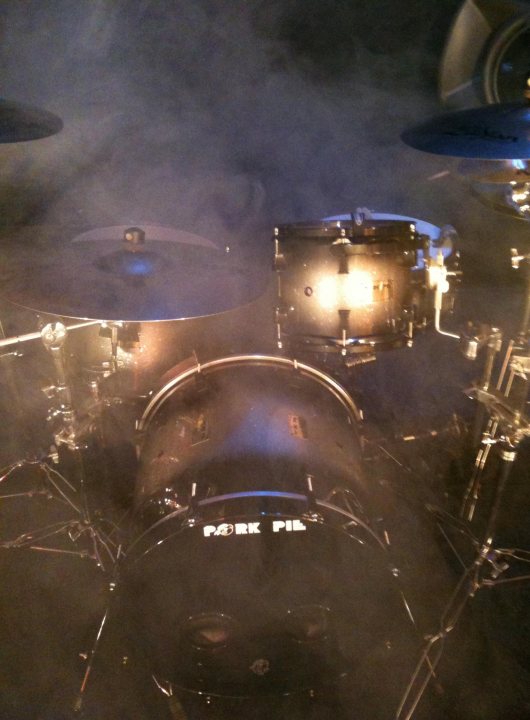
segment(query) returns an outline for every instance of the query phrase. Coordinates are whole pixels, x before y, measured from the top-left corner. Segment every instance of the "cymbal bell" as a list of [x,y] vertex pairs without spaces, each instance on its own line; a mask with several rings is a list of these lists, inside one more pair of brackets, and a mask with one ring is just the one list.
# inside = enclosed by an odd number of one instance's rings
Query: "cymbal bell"
[[[220,249],[208,240],[186,232],[155,226],[127,229],[125,225],[76,234],[55,228],[24,228],[0,234],[0,245],[3,261],[0,273],[1,293],[11,303],[42,313],[70,318],[135,322],[184,319],[216,314],[232,309],[255,299],[265,290],[266,276],[259,268],[247,263]],[[122,241],[120,234],[125,227],[131,238]],[[142,241],[142,231],[147,233],[147,240]]]
[[0,143],[11,143],[27,141],[44,138],[55,134],[61,130],[63,126],[62,120],[51,112],[21,103],[0,99]]
[[495,160],[530,159],[530,103],[526,100],[521,102],[489,105],[437,116],[404,131],[401,136],[403,142],[416,149],[430,153],[449,156]]

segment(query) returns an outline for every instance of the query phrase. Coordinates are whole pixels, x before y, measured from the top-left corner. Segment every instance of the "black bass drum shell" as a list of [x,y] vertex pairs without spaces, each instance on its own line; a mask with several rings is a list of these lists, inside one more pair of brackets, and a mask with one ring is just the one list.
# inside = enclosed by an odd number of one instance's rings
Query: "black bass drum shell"
[[377,511],[370,505],[371,483],[362,473],[358,430],[359,414],[349,395],[330,377],[312,367],[282,358],[266,356],[235,356],[193,367],[173,380],[151,401],[140,424],[144,434],[136,496],[137,536],[127,552],[122,584],[123,618],[151,663],[155,676],[193,692],[236,697],[292,693],[351,675],[361,694],[376,693],[382,672],[392,676],[387,692],[402,692],[417,646],[383,542],[375,528]]

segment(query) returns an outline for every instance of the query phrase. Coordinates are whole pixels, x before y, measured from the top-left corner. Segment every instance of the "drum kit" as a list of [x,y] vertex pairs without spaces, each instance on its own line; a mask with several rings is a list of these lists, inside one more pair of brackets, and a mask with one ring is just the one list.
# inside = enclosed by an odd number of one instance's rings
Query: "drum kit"
[[[10,354],[39,343],[55,380],[44,391],[52,406],[43,432],[46,451],[9,462],[0,479],[0,506],[4,519],[0,549],[88,560],[106,588],[106,602],[72,707],[79,711],[85,703],[104,632],[112,622],[135,648],[175,717],[183,717],[182,697],[192,696],[208,706],[216,698],[266,698],[303,693],[312,698],[324,687],[348,685],[351,696],[378,707],[381,679],[397,693],[394,710],[380,716],[411,719],[435,674],[446,638],[469,600],[481,587],[529,579],[516,565],[530,560],[530,550],[499,551],[494,544],[498,514],[520,444],[530,433],[526,407],[529,377],[530,255],[512,250],[512,265],[527,270],[526,302],[518,334],[509,341],[497,381],[492,378],[503,346],[501,330],[482,326],[457,334],[441,329],[442,314],[452,308],[460,271],[455,230],[413,218],[358,209],[350,214],[274,228],[271,273],[264,273],[237,252],[191,233],[153,225],[96,229],[22,228],[2,233],[2,295],[8,307],[29,310],[38,330],[0,339],[0,347]],[[358,366],[374,360],[381,351],[412,346],[416,333],[428,327],[459,341],[466,358],[485,352],[483,376],[468,393],[477,401],[481,435],[474,469],[463,495],[460,519],[432,513],[456,534],[472,538],[473,557],[450,597],[438,626],[423,643],[395,555],[387,490],[366,468],[362,410],[347,388]],[[530,219],[530,105],[526,102],[482,107],[434,118],[403,133],[404,142],[422,151],[468,159],[461,171],[475,182],[497,185],[507,213]],[[0,105],[0,141],[15,143],[58,133],[62,122],[50,113],[3,101]],[[473,520],[483,497],[484,473],[496,453],[499,470],[484,529],[477,540]]]

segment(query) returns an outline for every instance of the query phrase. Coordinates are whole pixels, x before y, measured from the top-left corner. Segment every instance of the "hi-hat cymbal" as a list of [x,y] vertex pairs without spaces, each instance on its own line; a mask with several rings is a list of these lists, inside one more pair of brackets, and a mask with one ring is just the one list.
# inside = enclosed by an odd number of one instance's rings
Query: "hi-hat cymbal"
[[520,161],[464,160],[459,164],[458,169],[459,173],[469,181],[490,184],[530,183],[530,163]]
[[38,312],[72,318],[133,322],[182,319],[210,315],[229,310],[251,301],[264,291],[267,275],[258,268],[235,258],[232,254],[219,249],[209,241],[190,233],[154,226],[143,226],[148,236],[145,244],[141,242],[141,229],[133,228],[126,243],[121,241],[120,233],[124,225],[76,235],[50,228],[27,228],[1,233],[0,244],[3,268],[0,272],[1,294],[10,302]]
[[405,143],[416,149],[430,153],[458,157],[498,160],[523,159],[530,158],[530,102],[525,101],[516,103],[494,104],[446,114],[434,117],[405,131],[401,136]]
[[507,189],[500,184],[472,183],[470,187],[471,193],[485,205],[498,212],[509,216],[513,219],[529,222],[530,216],[527,211],[518,206],[513,200],[511,201]]
[[39,109],[25,104],[0,99],[0,143],[12,143],[33,140],[48,137],[62,130],[63,124],[60,118],[48,111]]

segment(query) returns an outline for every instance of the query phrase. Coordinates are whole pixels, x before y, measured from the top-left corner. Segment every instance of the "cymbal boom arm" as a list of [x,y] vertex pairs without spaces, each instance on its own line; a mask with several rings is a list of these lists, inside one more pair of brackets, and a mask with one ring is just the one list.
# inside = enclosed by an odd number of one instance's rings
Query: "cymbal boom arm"
[[[0,338],[0,348],[21,344],[29,341],[42,339],[42,332],[40,331],[5,338]],[[101,324],[101,320],[89,320],[91,321],[86,321],[67,326],[65,328],[67,332],[73,330],[90,326]]]

